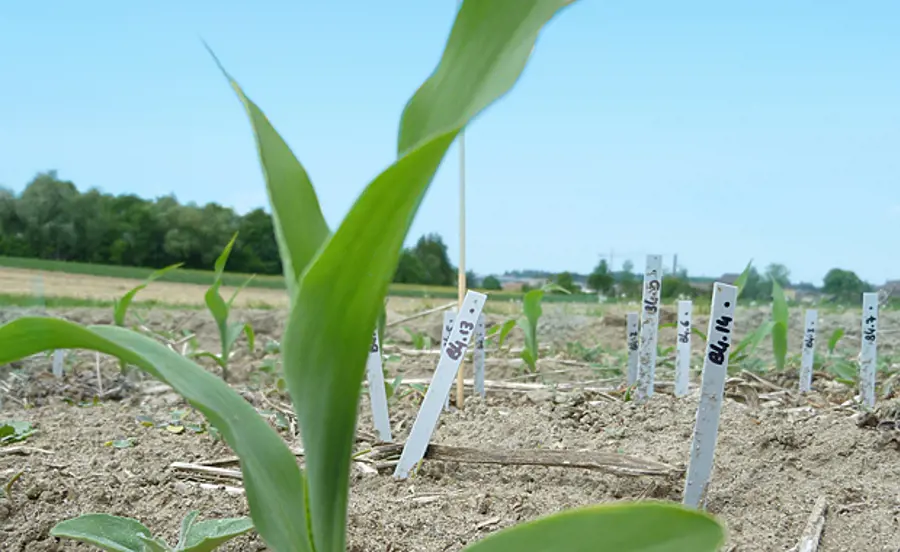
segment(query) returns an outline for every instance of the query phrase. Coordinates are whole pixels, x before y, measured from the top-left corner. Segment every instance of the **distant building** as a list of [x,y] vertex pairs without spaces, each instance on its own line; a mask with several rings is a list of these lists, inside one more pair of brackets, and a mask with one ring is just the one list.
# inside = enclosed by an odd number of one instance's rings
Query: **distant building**
[[726,273],[716,280],[718,282],[730,285],[732,285],[737,281],[741,274],[739,273]]
[[900,296],[900,280],[889,280],[878,290],[890,294],[894,296]]

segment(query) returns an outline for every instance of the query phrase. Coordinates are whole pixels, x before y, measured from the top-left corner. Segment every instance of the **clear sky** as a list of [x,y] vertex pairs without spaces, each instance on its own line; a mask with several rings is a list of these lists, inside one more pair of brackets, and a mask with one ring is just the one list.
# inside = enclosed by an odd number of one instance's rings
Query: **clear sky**
[[[661,253],[670,266],[673,253],[692,274],[713,276],[740,271],[751,256],[758,265],[781,261],[792,270],[792,279],[818,283],[830,267],[850,268],[877,285],[900,275],[900,1],[760,0],[751,2],[635,0],[580,0],[546,28],[525,73],[514,91],[480,117],[467,132],[468,266],[481,274],[519,268],[587,271],[612,250],[616,268],[628,257],[641,269],[647,253]],[[148,0],[6,0],[0,10],[0,183],[19,191],[37,171],[56,169],[80,188],[153,197],[174,192],[181,201],[216,201],[244,212],[267,202],[247,116],[200,42],[205,38],[252,99],[257,101],[310,172],[330,225],[335,227],[366,183],[393,161],[398,120],[404,103],[437,64],[456,9],[455,0],[326,1]],[[431,230],[443,234],[454,262],[458,257],[457,150],[452,149],[411,228],[410,241]]]

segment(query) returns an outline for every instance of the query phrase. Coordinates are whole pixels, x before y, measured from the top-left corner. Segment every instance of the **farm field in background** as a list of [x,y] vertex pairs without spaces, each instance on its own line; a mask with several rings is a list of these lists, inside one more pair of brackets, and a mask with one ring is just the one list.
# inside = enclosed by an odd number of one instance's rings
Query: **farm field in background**
[[[33,448],[23,455],[0,455],[0,477],[5,482],[17,474],[7,501],[0,504],[3,550],[88,550],[70,542],[54,545],[45,528],[80,511],[100,511],[134,517],[173,542],[187,501],[207,519],[249,514],[238,481],[190,474],[173,468],[173,463],[211,461],[232,455],[183,399],[149,378],[137,383],[121,376],[116,360],[101,356],[99,383],[94,353],[68,351],[62,380],[51,377],[49,356],[37,355],[1,374],[5,403],[0,418],[27,421],[38,431],[20,444]],[[852,360],[860,347],[859,309],[821,309],[815,392],[805,397],[796,393],[803,309],[791,307],[788,369],[774,372],[770,341],[761,342],[751,362],[730,368],[708,509],[728,523],[729,545],[745,551],[785,550],[796,543],[814,501],[825,492],[832,508],[820,551],[894,550],[900,537],[897,451],[875,430],[858,427],[845,403],[856,390],[827,368],[826,340],[838,327],[845,330],[835,355]],[[516,351],[524,345],[520,332],[514,331],[502,349],[488,346],[486,366],[487,397],[484,401],[467,392],[466,409],[443,413],[433,443],[494,450],[547,448],[626,454],[682,468],[686,466],[697,403],[703,341],[694,338],[690,396],[677,400],[671,393],[676,334],[673,328],[660,329],[657,394],[641,408],[623,394],[626,357],[625,314],[639,305],[546,304],[538,326],[542,356],[536,374],[526,373]],[[350,507],[350,550],[459,550],[462,545],[495,530],[568,507],[619,499],[656,498],[680,502],[683,477],[624,477],[587,469],[485,465],[426,460],[411,485],[393,480],[386,470],[377,475],[354,468]],[[301,444],[290,432],[292,417],[286,396],[277,390],[278,346],[286,318],[284,290],[258,287],[241,291],[237,305],[265,304],[265,308],[236,308],[231,319],[250,323],[257,337],[252,353],[242,336],[231,363],[229,379],[293,447]],[[386,377],[400,384],[389,401],[396,441],[406,438],[437,360],[434,351],[441,338],[442,314],[435,313],[398,324],[403,318],[448,303],[444,298],[389,297],[384,349]],[[128,321],[186,349],[218,351],[218,328],[201,301],[208,283],[154,282],[136,298],[169,303],[165,308],[142,302],[133,306]],[[136,283],[124,278],[43,272],[46,296],[112,301]],[[886,308],[879,319],[879,383],[879,403],[891,398],[890,381],[899,368],[900,312]],[[83,323],[112,323],[112,307],[50,307],[47,313]],[[739,306],[736,318],[738,340],[770,318],[770,306]],[[35,270],[0,268],[3,290],[29,295]],[[490,327],[522,312],[518,302],[488,300],[484,313]],[[360,405],[359,450],[373,446],[374,428],[366,393]],[[263,550],[257,536],[241,536],[220,550]],[[38,307],[0,306],[0,323],[35,311]],[[695,301],[694,325],[705,332],[708,321],[708,303]],[[675,321],[675,307],[663,304],[660,324]],[[214,363],[199,359],[211,372],[220,373]]]
[[[0,256],[0,303],[21,303],[24,299],[13,300],[35,293],[35,278],[42,277],[45,281],[44,292],[47,297],[68,298],[77,301],[111,301],[132,287],[135,280],[143,280],[154,269],[133,267]],[[157,301],[170,304],[194,304],[202,301],[202,294],[213,280],[213,272],[180,268],[161,277],[155,291],[151,288],[140,295],[143,301]],[[256,275],[238,298],[238,305],[253,307],[274,307],[287,305],[284,295],[284,282],[282,276]],[[394,283],[388,292],[394,296],[456,299],[457,288],[448,287]],[[589,295],[548,295],[546,302],[577,302],[596,303],[596,297]],[[243,285],[251,275],[226,272],[223,276],[224,288]],[[489,291],[492,301],[516,300],[522,297],[521,292]],[[12,296],[4,301],[2,295]]]

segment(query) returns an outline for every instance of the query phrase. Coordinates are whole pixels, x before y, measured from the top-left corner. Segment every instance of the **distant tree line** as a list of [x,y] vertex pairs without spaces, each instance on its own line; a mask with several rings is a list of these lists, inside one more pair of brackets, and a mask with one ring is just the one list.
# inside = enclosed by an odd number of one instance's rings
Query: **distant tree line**
[[[280,274],[282,269],[271,216],[262,209],[256,209],[244,215],[212,202],[202,206],[191,203],[181,205],[173,194],[150,200],[131,194],[111,195],[93,188],[82,194],[72,182],[60,179],[55,170],[36,174],[19,195],[0,186],[0,256],[7,256],[157,268],[180,262],[187,268],[211,269],[216,258],[235,232],[240,233],[228,263],[228,271],[264,274]],[[566,272],[556,274],[539,270],[508,271],[504,276],[554,282],[572,293],[593,292],[612,297],[639,298],[642,290],[642,274],[635,273],[632,261],[626,261],[620,271],[612,271],[605,260],[601,260],[589,275]],[[415,245],[402,251],[394,279],[397,283],[456,286],[458,269],[450,262],[444,242],[439,234],[428,234],[420,238]],[[791,284],[789,270],[782,264],[772,263],[761,273],[752,266],[741,299],[763,301],[770,300],[773,280],[788,288],[817,290],[812,284]],[[835,268],[826,274],[821,292],[837,300],[851,300],[874,288],[851,271]],[[703,291],[683,268],[680,272],[664,274],[662,289],[663,299],[699,296]],[[502,289],[501,280],[495,275],[487,275],[480,282],[470,270],[466,275],[469,286],[492,290]]]
[[[212,202],[202,206],[191,203],[181,204],[173,194],[150,200],[131,194],[112,195],[93,188],[81,194],[72,181],[60,179],[55,170],[36,174],[19,195],[0,186],[0,256],[21,257],[115,265],[157,268],[180,262],[187,268],[211,270],[217,257],[235,232],[240,233],[228,262],[228,271],[264,274],[281,274],[282,268],[271,216],[260,208],[241,216],[229,208]],[[448,286],[457,284],[456,268],[449,261],[446,246],[438,234],[423,236],[414,247],[403,250],[395,278],[396,282]],[[475,282],[475,276],[470,272],[468,281]]]

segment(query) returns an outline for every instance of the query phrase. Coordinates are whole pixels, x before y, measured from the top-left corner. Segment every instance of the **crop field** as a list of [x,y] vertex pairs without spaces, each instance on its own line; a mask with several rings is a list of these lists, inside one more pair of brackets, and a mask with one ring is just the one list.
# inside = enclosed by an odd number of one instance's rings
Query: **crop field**
[[[0,303],[27,303],[27,297],[35,294],[35,286],[46,287],[43,292],[51,302],[57,299],[67,299],[69,303],[80,301],[111,301],[133,285],[133,280],[143,280],[153,269],[0,256]],[[284,279],[280,276],[240,274],[226,272],[222,277],[224,288],[232,290],[246,284],[246,291],[238,298],[238,305],[260,308],[286,305]],[[212,271],[182,269],[160,276],[160,284],[172,284],[148,291],[142,299],[170,304],[195,304],[198,300],[197,290],[204,290],[215,279]],[[393,283],[389,295],[400,297],[445,298],[453,299],[457,297],[457,289],[449,287]],[[549,302],[595,302],[597,297],[588,295],[555,295],[546,297]],[[492,291],[491,296],[496,301],[521,299],[522,293],[506,291]]]
[[[431,443],[495,453],[539,449],[621,455],[669,467],[672,471],[634,475],[599,469],[426,459],[411,480],[391,478],[392,461],[366,461],[365,453],[378,447],[367,393],[360,404],[349,506],[349,550],[410,551],[455,550],[500,528],[566,508],[624,499],[681,500],[698,399],[703,343],[694,342],[690,394],[676,399],[671,390],[676,333],[665,325],[675,320],[674,307],[662,305],[655,396],[639,406],[626,393],[626,312],[638,311],[638,305],[608,305],[546,304],[537,326],[541,353],[534,373],[519,359],[523,335],[514,329],[502,347],[488,341],[485,367],[486,399],[467,391],[463,410],[454,406],[442,415]],[[152,378],[123,373],[115,358],[79,350],[65,352],[62,377],[51,374],[52,355],[36,355],[2,368],[2,420],[28,426],[0,447],[0,480],[5,481],[5,496],[0,502],[0,540],[3,551],[90,550],[88,546],[48,535],[54,524],[90,511],[133,517],[170,542],[176,541],[180,520],[194,508],[206,519],[249,514],[234,454],[210,425],[181,396]],[[852,309],[821,309],[813,392],[801,395],[796,388],[804,309],[791,307],[786,369],[775,371],[770,340],[763,340],[747,359],[731,366],[706,509],[723,520],[728,530],[728,550],[757,551],[788,550],[797,543],[817,498],[827,496],[829,510],[820,551],[895,551],[900,541],[900,473],[897,438],[885,428],[860,427],[858,409],[849,403],[857,391],[840,364],[854,362],[860,346],[860,311]],[[251,325],[256,340],[252,352],[244,335],[235,344],[228,380],[293,449],[301,448],[289,396],[280,389],[279,346],[287,313],[284,291],[246,288],[238,304],[267,303],[267,309],[235,308],[229,318]],[[440,311],[404,320],[445,303],[439,299],[391,297],[383,345],[386,379],[394,384],[388,406],[395,442],[404,442],[437,362],[443,322]],[[155,281],[138,298],[195,305],[188,307],[135,303],[126,323],[187,355],[220,348],[216,321],[202,306],[203,286]],[[111,299],[129,289],[122,281],[101,277],[45,274],[46,293],[90,300]],[[885,310],[880,317],[878,402],[892,401],[900,321],[897,311]],[[48,308],[47,314],[89,324],[113,324],[112,307]],[[770,318],[770,306],[739,308],[734,319],[739,340]],[[489,328],[521,313],[521,303],[488,301],[484,311]],[[266,550],[253,532],[226,543],[221,550]],[[20,281],[22,294],[29,290],[29,271],[2,271],[7,288]],[[0,323],[40,311],[39,307],[6,307],[0,310]],[[709,319],[698,302],[693,325],[705,329]],[[830,353],[825,342],[839,328],[846,331]],[[221,374],[217,363],[197,357],[210,372]],[[463,365],[467,379],[472,377],[472,362]]]

